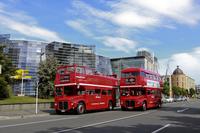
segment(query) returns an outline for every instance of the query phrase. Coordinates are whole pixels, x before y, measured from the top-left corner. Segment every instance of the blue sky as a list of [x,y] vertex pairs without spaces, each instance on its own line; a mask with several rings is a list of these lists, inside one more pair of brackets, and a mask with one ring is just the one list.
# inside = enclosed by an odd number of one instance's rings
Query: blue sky
[[145,49],[155,53],[155,55],[160,59],[160,69],[161,73],[164,73],[166,64],[170,61],[171,71],[178,65],[185,71],[185,73],[196,79],[199,84],[200,82],[198,78],[200,74],[197,75],[197,71],[200,73],[200,23],[200,2],[196,0],[119,0],[0,0],[0,33],[8,33],[12,34],[12,38],[19,39],[25,39],[49,41],[55,41],[53,40],[93,45],[96,45],[96,52],[99,54],[110,57],[134,56],[138,49]]

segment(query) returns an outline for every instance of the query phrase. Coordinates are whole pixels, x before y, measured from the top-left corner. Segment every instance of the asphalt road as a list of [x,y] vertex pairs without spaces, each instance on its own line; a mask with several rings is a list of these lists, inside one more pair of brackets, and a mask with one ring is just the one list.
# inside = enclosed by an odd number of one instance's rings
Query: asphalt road
[[71,114],[63,115],[57,115],[53,114],[48,116],[31,118],[10,120],[4,120],[0,121],[0,133],[61,133],[67,132],[76,133],[128,133],[179,133],[200,133],[200,100],[195,101],[164,104],[161,109],[154,109],[148,110],[144,112],[142,111],[122,111],[118,110],[110,111],[106,111],[92,112],[82,115],[75,115]]

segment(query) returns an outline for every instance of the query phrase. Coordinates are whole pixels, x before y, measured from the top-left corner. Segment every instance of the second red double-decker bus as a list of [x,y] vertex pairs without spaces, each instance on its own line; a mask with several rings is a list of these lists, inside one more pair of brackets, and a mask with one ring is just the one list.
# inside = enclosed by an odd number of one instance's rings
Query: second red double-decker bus
[[160,75],[156,73],[142,69],[143,68],[127,68],[121,71],[120,90],[120,101],[121,109],[124,110],[130,109],[141,108],[142,110],[146,110],[148,108],[160,107],[161,105],[161,93],[162,83]]
[[118,83],[118,82],[117,78],[111,76],[107,76],[97,73],[96,74],[93,70],[83,66],[72,65],[74,66],[62,66],[57,69],[56,77],[55,82],[55,103],[54,105],[56,113],[66,112],[71,110],[75,111],[79,114],[83,114],[86,110],[94,110],[107,109],[111,110],[116,104],[116,100],[115,91],[117,87]]

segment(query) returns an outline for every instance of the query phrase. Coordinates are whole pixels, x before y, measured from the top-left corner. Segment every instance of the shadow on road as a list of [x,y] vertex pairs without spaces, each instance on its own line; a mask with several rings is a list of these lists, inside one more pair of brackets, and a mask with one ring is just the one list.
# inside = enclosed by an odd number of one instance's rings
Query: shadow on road
[[[139,133],[149,133],[162,127],[161,125],[147,125],[139,124],[135,126],[135,125],[130,126],[130,125],[126,127],[118,126],[109,126],[103,125],[100,127],[88,127],[80,129],[69,131],[67,132],[74,133],[134,133],[132,132]],[[48,133],[55,132],[65,130],[67,130],[71,128],[64,127],[56,128],[58,127],[54,127],[52,128],[51,128],[45,131],[39,131],[35,133]]]

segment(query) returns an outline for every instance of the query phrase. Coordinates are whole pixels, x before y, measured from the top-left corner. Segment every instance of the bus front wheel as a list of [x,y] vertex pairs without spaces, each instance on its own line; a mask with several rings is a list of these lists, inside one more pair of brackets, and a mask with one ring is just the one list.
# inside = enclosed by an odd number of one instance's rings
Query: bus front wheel
[[79,103],[77,107],[77,114],[83,114],[85,111],[85,105],[83,103]]
[[142,110],[145,111],[147,110],[146,102],[143,102],[142,106]]
[[112,101],[109,101],[108,108],[108,110],[113,110],[113,105]]

